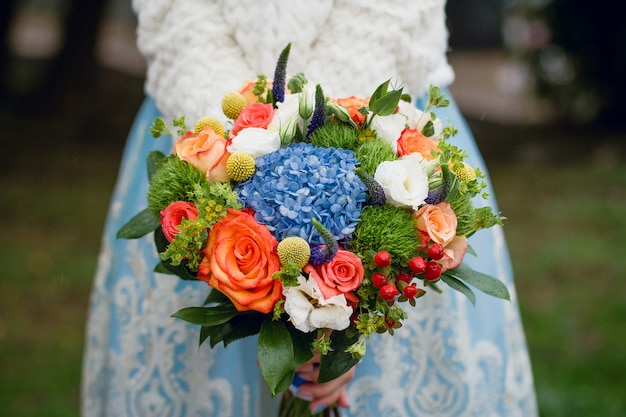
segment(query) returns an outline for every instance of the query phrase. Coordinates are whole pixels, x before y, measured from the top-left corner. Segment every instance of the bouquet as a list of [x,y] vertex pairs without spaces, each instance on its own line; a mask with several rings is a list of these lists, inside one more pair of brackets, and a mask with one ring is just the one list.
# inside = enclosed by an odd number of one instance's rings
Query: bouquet
[[[118,237],[136,238],[152,232],[161,260],[154,270],[208,283],[211,288],[204,305],[184,308],[172,316],[200,326],[200,344],[208,340],[212,347],[258,334],[258,364],[272,395],[288,390],[294,379],[295,369],[319,354],[319,382],[327,382],[347,372],[365,355],[368,336],[374,333],[394,333],[407,317],[406,309],[413,307],[428,290],[441,291],[442,283],[476,301],[472,287],[494,296],[509,299],[507,287],[497,279],[470,269],[461,262],[470,249],[467,238],[478,230],[501,224],[503,218],[489,207],[475,207],[474,196],[485,196],[484,174],[465,163],[466,153],[452,143],[456,127],[444,124],[433,111],[449,104],[439,88],[430,86],[426,107],[419,111],[404,92],[387,81],[376,87],[370,97],[328,98],[320,85],[310,85],[304,74],[286,77],[289,44],[279,56],[273,79],[261,75],[224,97],[221,105],[228,121],[225,125],[215,117],[202,118],[189,131],[182,116],[171,124],[179,130],[174,134],[161,117],[151,126],[154,137],[172,133],[177,137],[172,155],[152,152],[148,159],[150,183],[146,208],[120,229]],[[283,415],[296,415],[298,404],[293,401],[283,404]]]

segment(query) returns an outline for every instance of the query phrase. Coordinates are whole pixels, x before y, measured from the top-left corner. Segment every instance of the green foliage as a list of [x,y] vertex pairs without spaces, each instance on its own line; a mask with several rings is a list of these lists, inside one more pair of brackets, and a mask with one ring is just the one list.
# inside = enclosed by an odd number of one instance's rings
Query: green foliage
[[259,367],[262,375],[273,396],[287,389],[293,380],[295,368],[294,361],[295,355],[293,343],[292,339],[285,323],[279,320],[275,320],[269,315],[262,323],[259,334],[257,350]]
[[161,225],[158,217],[156,217],[152,211],[146,208],[128,221],[117,233],[117,238],[130,239],[134,239],[139,238],[153,231]]
[[349,347],[358,341],[361,335],[348,336],[346,331],[333,331],[330,336],[332,349],[325,355],[321,356],[319,375],[318,382],[322,383],[330,381],[344,374],[359,362],[359,359],[355,359],[351,353],[347,351]]
[[193,193],[196,186],[208,184],[205,175],[191,164],[185,161],[180,160],[176,155],[171,155],[160,164],[159,168],[153,175],[149,188],[147,197],[149,209],[153,212],[155,216],[159,216],[161,210],[165,209],[169,204],[178,201],[190,201],[189,193]]
[[[157,117],[150,128],[150,133],[154,138],[158,138],[164,135],[176,136],[175,134],[169,130],[165,121],[162,117]],[[187,132],[187,127],[185,122],[185,118],[186,117],[182,116],[177,119],[173,119],[173,126],[179,128],[176,132],[177,136],[181,136]]]
[[393,150],[390,144],[379,138],[376,138],[372,140],[367,140],[360,145],[355,151],[355,156],[359,162],[361,169],[373,177],[376,169],[381,162],[397,160],[398,156]]
[[470,195],[462,193],[457,193],[454,199],[449,201],[451,207],[455,213],[457,218],[457,225],[456,234],[459,236],[464,236],[471,233],[475,230],[476,222],[476,210],[474,206]]
[[506,300],[510,300],[510,295],[507,286],[496,278],[474,270],[462,263],[460,266],[452,270],[449,270],[444,273],[458,279],[489,295]]
[[266,104],[272,101],[271,92],[268,88],[267,77],[261,73],[257,78],[257,80],[253,89],[253,93],[259,102]]
[[297,278],[301,275],[301,269],[293,260],[289,260],[286,265],[282,265],[280,270],[274,273],[273,276],[274,279],[280,279],[283,286],[297,286],[298,284]]
[[307,84],[307,80],[304,74],[302,73],[297,73],[297,74],[291,77],[288,82],[287,85],[288,88],[292,94],[296,94],[301,92],[303,91],[303,87]]
[[392,90],[388,92],[390,81],[389,79],[376,88],[375,92],[370,96],[368,108],[372,113],[372,118],[377,115],[386,116],[393,114],[397,111],[397,107],[402,96],[402,88]]
[[312,144],[321,147],[330,147],[341,148],[355,151],[359,143],[359,132],[352,126],[339,121],[330,121],[320,127],[313,132],[310,138]]
[[363,253],[372,248],[386,247],[394,262],[407,261],[415,255],[419,240],[412,212],[405,208],[386,205],[382,206],[371,206],[364,209],[361,214],[361,221],[357,226],[349,245],[351,250],[357,253]]

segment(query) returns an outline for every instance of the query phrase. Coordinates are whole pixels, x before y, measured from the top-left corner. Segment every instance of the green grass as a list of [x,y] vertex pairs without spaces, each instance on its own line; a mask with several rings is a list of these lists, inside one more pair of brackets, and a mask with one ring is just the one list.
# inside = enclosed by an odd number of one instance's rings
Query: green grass
[[[626,168],[619,163],[624,154],[621,138],[609,141],[609,152],[583,150],[584,141],[559,138],[549,131],[535,141],[536,130],[498,128],[481,123],[472,125],[483,147],[501,209],[508,218],[505,229],[513,261],[542,417],[626,416],[626,362],[623,357],[626,335],[621,326],[626,316],[626,257],[623,250],[626,233]],[[79,390],[85,318],[102,228],[119,161],[123,139],[138,100],[134,100],[116,131],[76,130],[69,139],[61,139],[68,130],[60,121],[50,129],[58,134],[42,139],[35,153],[21,152],[19,143],[11,143],[0,157],[0,193],[4,199],[0,207],[0,229],[9,237],[0,241],[0,264],[3,270],[0,285],[0,414],[14,417],[47,416],[78,417]],[[36,123],[0,117],[2,124],[28,138],[40,131]],[[507,134],[507,140],[490,140],[492,134]],[[100,134],[84,141],[83,134]]]

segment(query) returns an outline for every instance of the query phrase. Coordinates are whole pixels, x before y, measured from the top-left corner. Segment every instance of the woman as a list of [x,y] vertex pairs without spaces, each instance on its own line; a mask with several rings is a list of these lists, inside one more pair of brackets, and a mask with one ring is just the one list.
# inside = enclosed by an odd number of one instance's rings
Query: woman
[[[404,91],[423,100],[429,83],[445,87],[453,81],[453,73],[446,60],[445,0],[397,0],[386,2],[367,0],[264,2],[249,0],[133,0],[138,17],[138,44],[148,63],[146,90],[148,95],[130,134],[104,233],[103,246],[91,301],[84,366],[82,416],[265,416],[274,408],[256,365],[256,340],[247,339],[222,348],[197,347],[198,329],[169,316],[180,308],[201,303],[206,294],[206,285],[151,272],[158,259],[151,239],[117,240],[114,236],[121,225],[144,208],[147,183],[144,160],[151,149],[171,152],[172,142],[166,139],[152,140],[148,130],[155,117],[162,115],[169,121],[182,115],[192,124],[201,117],[221,115],[221,97],[260,73],[271,75],[279,52],[287,43],[292,42],[288,71],[305,73],[309,80],[323,84],[326,95],[368,97],[381,82],[390,79],[403,83]],[[345,416],[532,416],[537,414],[528,357],[518,311],[507,250],[500,227],[477,233],[469,242],[479,256],[466,260],[473,268],[504,280],[513,296],[511,303],[479,295],[475,308],[452,289],[423,298],[394,337],[372,337],[368,342],[368,352],[346,387],[350,404]],[[478,149],[454,102],[447,108],[437,110],[437,116],[456,125],[459,132],[452,142],[472,154],[468,163],[485,171]],[[352,373],[331,387],[305,383],[300,394],[314,398],[313,409],[335,402],[347,406],[344,390]]]

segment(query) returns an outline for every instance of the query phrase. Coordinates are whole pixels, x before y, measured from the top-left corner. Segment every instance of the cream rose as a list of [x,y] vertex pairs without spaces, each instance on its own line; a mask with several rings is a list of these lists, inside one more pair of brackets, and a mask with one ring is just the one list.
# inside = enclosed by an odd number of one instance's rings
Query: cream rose
[[182,160],[189,162],[204,173],[210,182],[226,182],[230,180],[226,171],[226,164],[230,154],[226,148],[226,139],[215,133],[213,129],[207,127],[197,134],[189,132],[178,138],[174,146],[175,154]]
[[414,214],[417,220],[417,227],[419,231],[427,233],[431,240],[445,247],[456,237],[457,218],[449,203],[443,202],[435,205],[431,204],[425,205]]
[[242,130],[232,139],[230,145],[226,148],[231,154],[238,151],[244,152],[256,158],[273,152],[279,149],[281,144],[279,134],[275,132],[260,128],[246,128]]
[[442,272],[452,269],[457,268],[462,262],[468,246],[468,241],[467,237],[463,236],[457,236],[453,239],[452,239],[448,245],[444,247],[444,254],[443,258],[438,261],[442,267]]
[[271,131],[278,132],[281,138],[286,139],[290,139],[295,136],[298,126],[302,132],[306,133],[306,127],[304,121],[300,115],[300,106],[314,109],[315,103],[315,90],[308,88],[305,93],[290,94],[286,95],[283,102],[277,103],[277,107],[274,116],[267,129]]
[[419,154],[414,153],[395,161],[387,161],[383,162],[377,167],[374,178],[383,188],[388,202],[393,205],[410,207],[417,211],[419,206],[423,204],[428,195],[429,186],[427,174],[421,164],[423,159]]
[[284,308],[295,328],[305,333],[324,328],[336,330],[345,330],[350,324],[350,318],[353,312],[352,307],[348,306],[346,299],[343,295],[338,295],[325,299],[315,279],[307,279],[301,276],[298,279],[299,286],[283,287],[283,294],[285,298]]

